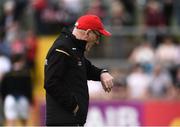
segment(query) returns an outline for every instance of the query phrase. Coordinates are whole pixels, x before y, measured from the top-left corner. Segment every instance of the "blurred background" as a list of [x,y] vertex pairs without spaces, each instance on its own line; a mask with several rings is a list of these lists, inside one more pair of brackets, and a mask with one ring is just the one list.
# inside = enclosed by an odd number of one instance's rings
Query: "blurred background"
[[[22,66],[15,63],[21,59],[24,67],[20,70],[28,69],[28,77],[32,80],[29,84],[29,94],[28,99],[30,106],[30,112],[27,119],[27,125],[44,125],[45,113],[45,92],[43,88],[44,78],[43,71],[46,54],[53,42],[59,34],[61,29],[65,27],[72,29],[77,18],[84,14],[94,14],[100,17],[105,25],[106,29],[112,33],[112,38],[101,38],[101,43],[95,46],[91,51],[86,54],[93,64],[102,68],[107,68],[114,77],[114,86],[111,93],[105,93],[102,88],[100,82],[88,81],[90,97],[90,103],[86,126],[149,126],[156,125],[171,126],[180,125],[180,34],[180,0],[0,0],[0,86],[5,85],[4,80],[7,73],[11,73],[16,66]],[[1,87],[0,116],[0,125],[6,125],[6,119],[3,111],[5,94],[3,88]],[[12,86],[18,85],[17,82],[12,82]],[[16,125],[22,125],[18,121]]]

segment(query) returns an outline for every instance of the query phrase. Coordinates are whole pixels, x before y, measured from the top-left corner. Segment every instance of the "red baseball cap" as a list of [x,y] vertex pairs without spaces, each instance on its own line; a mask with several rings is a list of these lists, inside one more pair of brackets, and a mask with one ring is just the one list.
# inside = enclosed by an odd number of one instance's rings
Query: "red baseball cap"
[[85,16],[81,16],[77,21],[75,25],[78,29],[82,29],[85,30],[89,29],[98,31],[99,33],[105,36],[111,36],[111,33],[109,32],[105,29],[101,20],[98,16],[94,15],[83,15]]

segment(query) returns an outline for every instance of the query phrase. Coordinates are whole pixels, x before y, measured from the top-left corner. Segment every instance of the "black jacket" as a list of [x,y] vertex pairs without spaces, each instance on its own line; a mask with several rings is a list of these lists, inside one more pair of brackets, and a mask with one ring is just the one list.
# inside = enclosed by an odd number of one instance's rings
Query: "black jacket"
[[[74,35],[73,35],[68,31],[64,29],[54,43],[50,49],[47,55],[45,65],[45,83],[44,87],[46,91],[46,125],[82,125],[86,122],[87,112],[88,112],[89,96],[87,82],[87,80],[93,80],[100,81],[100,74],[102,70],[92,65],[84,56],[86,42],[81,40],[76,39]],[[80,108],[79,107],[77,114],[73,114],[73,111],[78,104]]]
[[1,85],[1,86],[0,90],[2,95],[3,101],[7,95],[11,95],[15,97],[24,96],[25,96],[31,104],[33,102],[32,91],[32,82],[31,78],[30,73],[28,70],[24,69],[17,71],[15,71],[13,70],[5,74],[5,75],[2,80]]

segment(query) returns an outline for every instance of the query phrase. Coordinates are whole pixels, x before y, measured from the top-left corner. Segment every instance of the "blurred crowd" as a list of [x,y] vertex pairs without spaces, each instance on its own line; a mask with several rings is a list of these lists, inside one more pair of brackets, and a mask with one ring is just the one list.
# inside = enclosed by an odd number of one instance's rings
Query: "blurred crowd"
[[128,60],[131,65],[129,69],[125,72],[123,76],[119,77],[118,78],[119,73],[115,74],[116,79],[118,79],[116,82],[117,84],[126,88],[126,99],[135,99],[142,100],[146,99],[149,100],[154,99],[169,100],[180,99],[180,45],[176,44],[174,39],[171,37],[167,36],[163,38],[161,43],[155,49],[149,42],[145,41],[141,43],[136,47],[134,49],[130,55]]
[[[121,56],[119,48],[122,52],[132,47],[129,53],[125,55],[127,58],[120,57],[130,65],[128,69],[110,68],[110,71],[115,78],[114,83],[114,87],[109,95],[104,92],[100,92],[102,89],[98,83],[94,82],[90,82],[90,95],[91,99],[103,99],[108,100],[117,99],[121,100],[136,99],[140,100],[151,99],[160,99],[169,100],[180,99],[180,31],[177,29],[180,28],[180,0],[1,0],[0,3],[0,77],[1,95],[4,101],[6,93],[2,93],[2,85],[4,89],[5,81],[9,75],[13,75],[10,79],[13,77],[19,76],[19,72],[27,74],[28,80],[32,80],[32,83],[27,85],[33,85],[34,74],[36,70],[35,65],[35,61],[37,50],[37,39],[39,35],[45,35],[58,34],[62,27],[72,28],[77,18],[83,14],[94,14],[100,17],[108,29],[114,34],[111,40],[108,40],[110,44],[106,44],[107,39],[101,38],[104,42],[102,50],[97,50],[95,57],[102,53],[105,56]],[[129,28],[142,27],[141,31],[142,35],[135,40],[131,39],[131,43],[127,46],[122,48],[121,45],[128,43],[126,40],[117,37],[122,27]],[[27,97],[24,93],[15,95],[15,98],[20,95],[26,96],[29,103],[32,103],[32,95]],[[111,42],[115,48],[110,50]],[[171,29],[175,27],[175,34]],[[0,102],[1,111],[3,103]],[[29,92],[32,93],[32,86],[31,88]],[[2,119],[0,114],[0,121]],[[28,69],[27,72],[24,68]]]

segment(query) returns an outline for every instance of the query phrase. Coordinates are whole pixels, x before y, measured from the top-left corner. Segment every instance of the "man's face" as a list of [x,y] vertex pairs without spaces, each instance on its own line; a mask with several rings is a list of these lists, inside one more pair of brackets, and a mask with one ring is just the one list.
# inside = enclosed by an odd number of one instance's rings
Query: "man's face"
[[88,51],[94,46],[92,45],[99,44],[99,40],[101,36],[101,35],[98,31],[90,30],[88,34],[87,42],[86,47],[86,51]]

